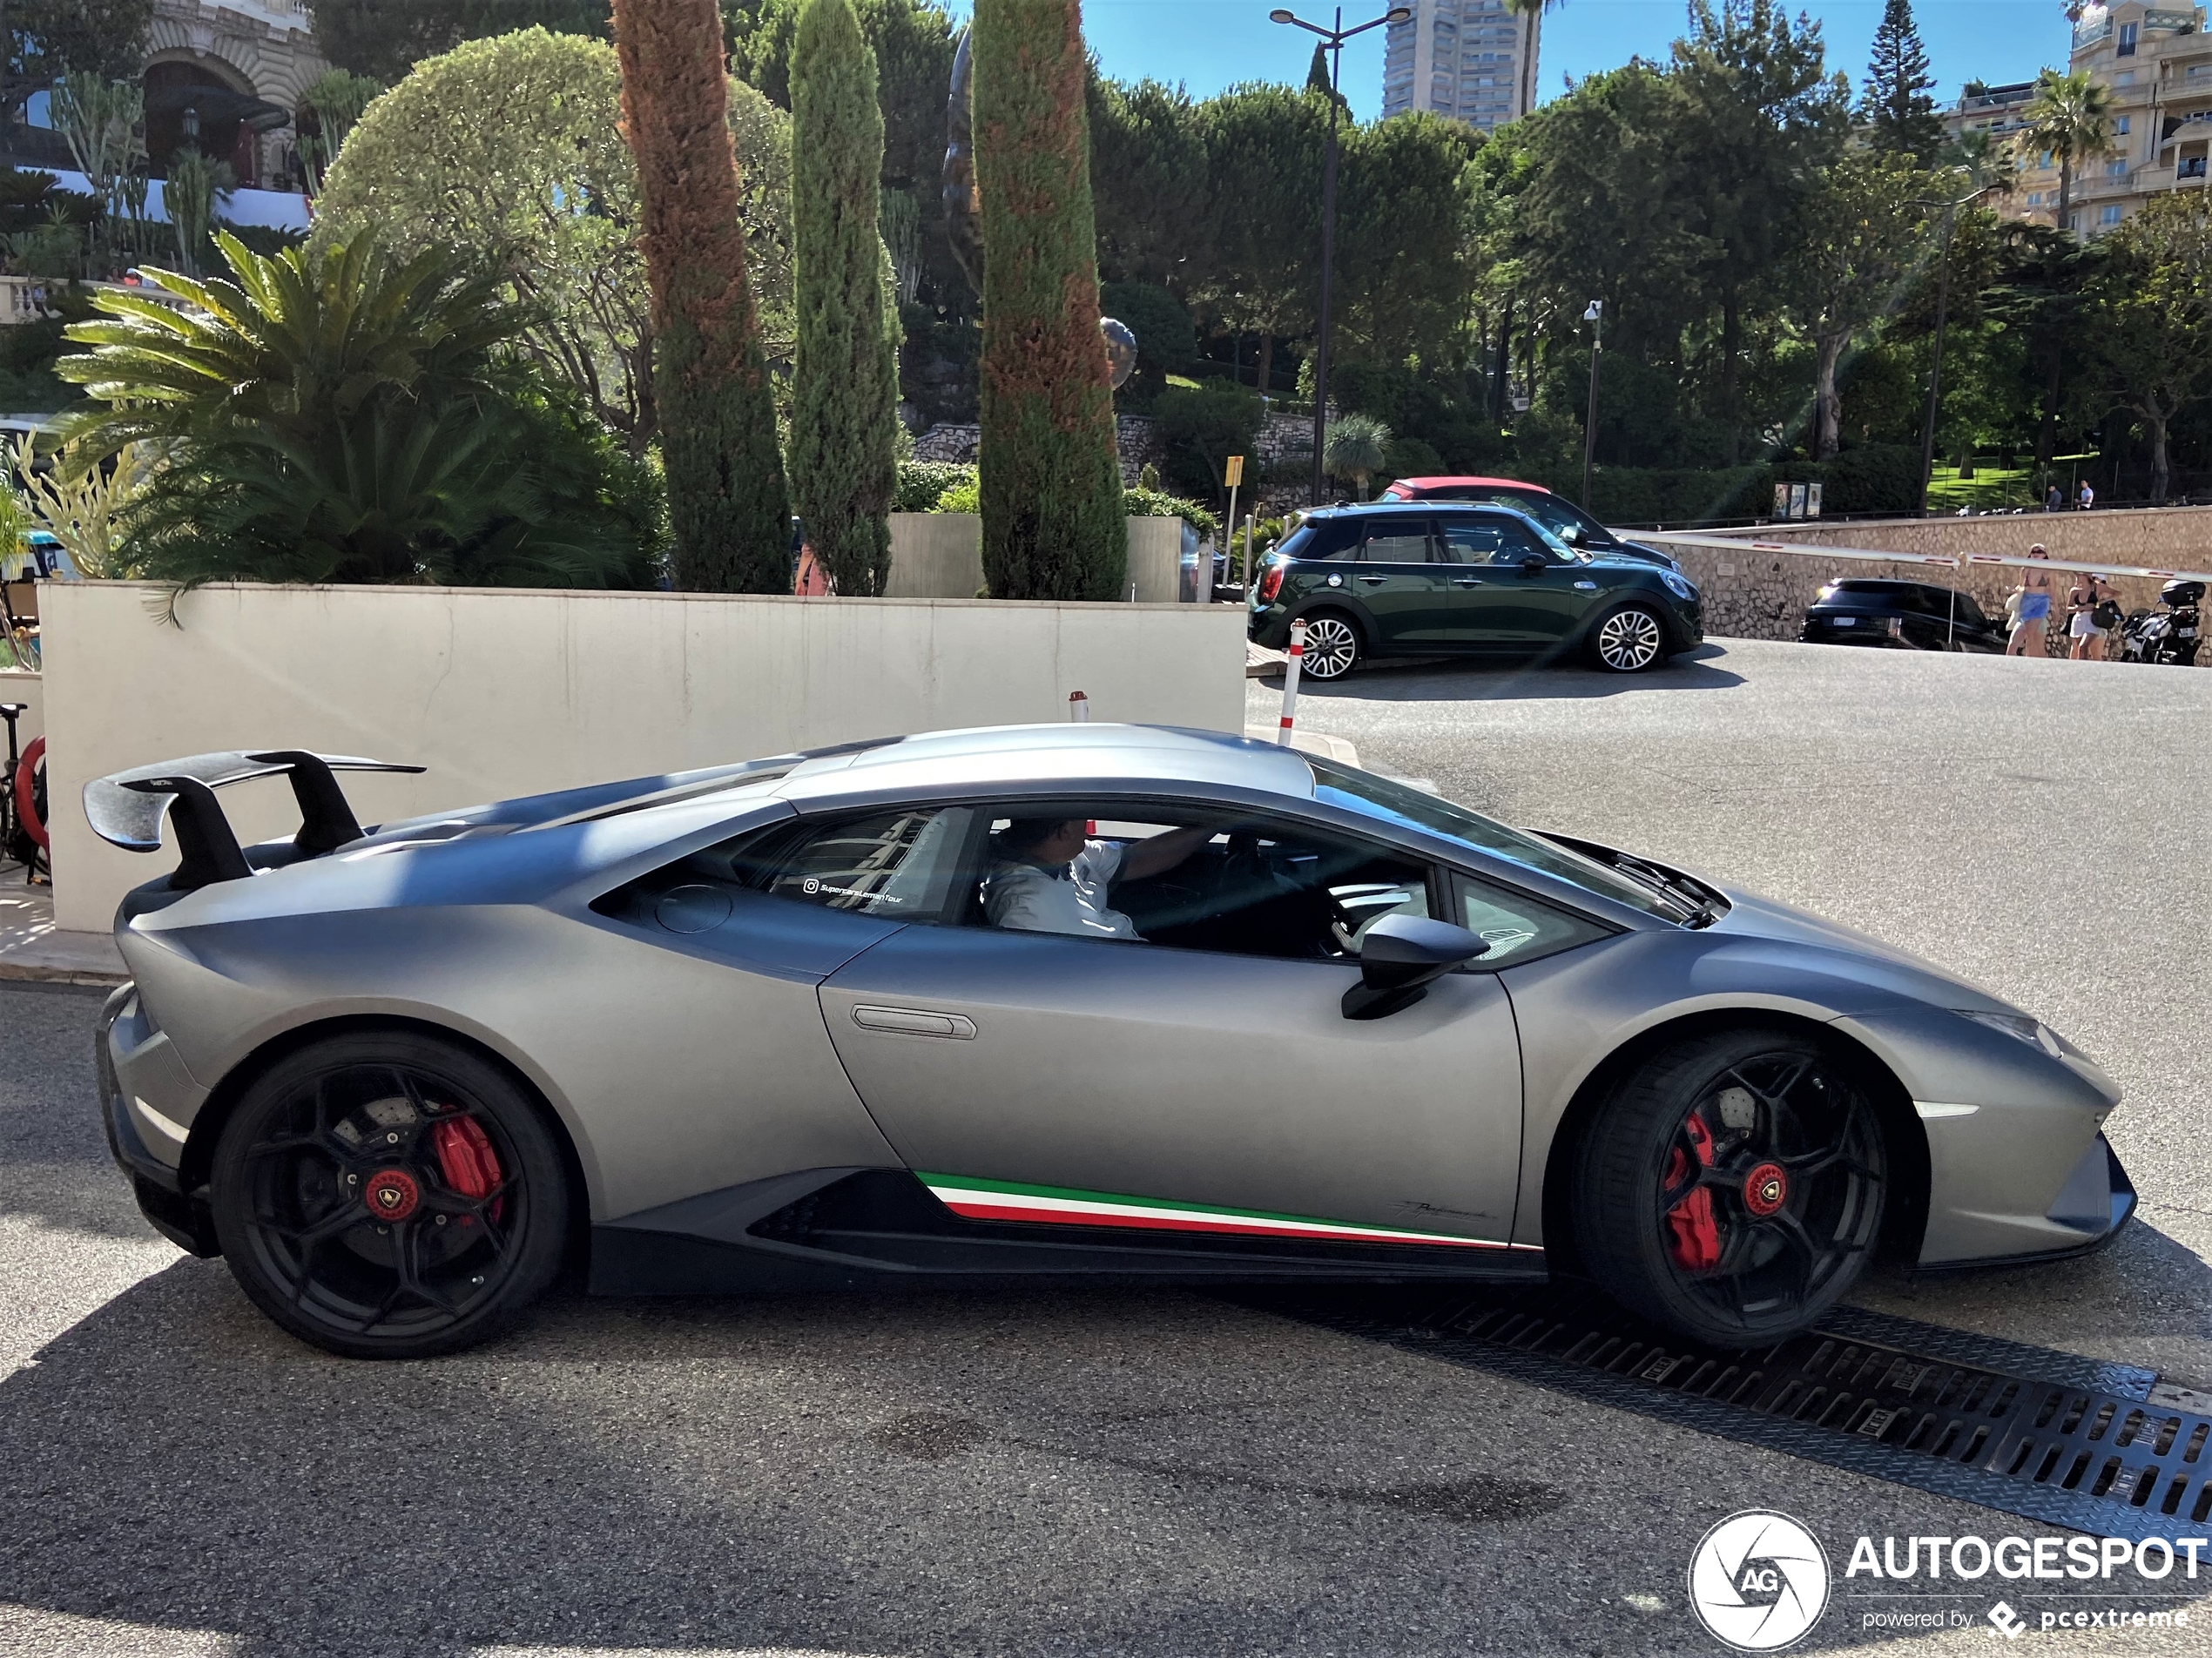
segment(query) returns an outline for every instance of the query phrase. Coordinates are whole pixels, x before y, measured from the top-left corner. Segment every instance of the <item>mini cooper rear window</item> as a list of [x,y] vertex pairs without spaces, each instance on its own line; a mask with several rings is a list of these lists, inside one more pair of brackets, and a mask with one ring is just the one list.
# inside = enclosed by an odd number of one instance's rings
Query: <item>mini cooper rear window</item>
[[1309,758],[1319,801],[1422,829],[1574,884],[1586,891],[1673,922],[1681,921],[1683,913],[1652,891],[1578,853],[1473,812],[1438,796],[1370,774]]

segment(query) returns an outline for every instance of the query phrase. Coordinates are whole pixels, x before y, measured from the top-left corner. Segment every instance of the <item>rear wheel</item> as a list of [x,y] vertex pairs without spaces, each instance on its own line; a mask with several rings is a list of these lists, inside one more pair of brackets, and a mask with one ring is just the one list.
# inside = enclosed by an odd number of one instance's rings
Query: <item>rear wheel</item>
[[1584,1261],[1603,1288],[1631,1310],[1698,1339],[1737,1348],[1761,1345],[1805,1328],[1847,1293],[1866,1268],[1878,1235],[1887,1183],[1885,1149],[1871,1102],[1851,1067],[1819,1041],[1784,1031],[1747,1029],[1693,1038],[1659,1052],[1635,1072],[1592,1123],[1580,1148],[1575,1190],[1576,1237]]
[[1641,603],[1629,603],[1602,616],[1590,634],[1590,652],[1596,665],[1608,671],[1631,673],[1649,670],[1664,659],[1666,629],[1656,611]]
[[1318,611],[1299,618],[1305,623],[1306,635],[1301,670],[1302,675],[1330,682],[1347,675],[1359,662],[1363,646],[1357,624],[1348,617],[1335,611]]
[[536,1103],[501,1069],[469,1051],[427,1036],[394,1033],[333,1038],[287,1057],[250,1087],[221,1132],[211,1167],[213,1219],[225,1256],[242,1290],[273,1320],[300,1338],[343,1357],[414,1358],[475,1345],[506,1326],[550,1284],[561,1264],[569,1212],[565,1174],[554,1132]]

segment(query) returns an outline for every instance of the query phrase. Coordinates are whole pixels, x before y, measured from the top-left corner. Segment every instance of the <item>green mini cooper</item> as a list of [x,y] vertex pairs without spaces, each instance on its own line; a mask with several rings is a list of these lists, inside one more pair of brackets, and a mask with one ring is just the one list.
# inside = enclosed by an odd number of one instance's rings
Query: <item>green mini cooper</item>
[[1579,650],[1601,670],[1640,672],[1703,641],[1700,591],[1678,572],[1644,563],[1593,557],[1575,549],[1521,511],[1496,506],[1390,502],[1314,510],[1266,561],[1251,602],[1248,637],[1265,647],[1285,650],[1294,619],[1307,623],[1302,672],[1318,680],[1337,680],[1368,657],[1495,656],[1555,657]]

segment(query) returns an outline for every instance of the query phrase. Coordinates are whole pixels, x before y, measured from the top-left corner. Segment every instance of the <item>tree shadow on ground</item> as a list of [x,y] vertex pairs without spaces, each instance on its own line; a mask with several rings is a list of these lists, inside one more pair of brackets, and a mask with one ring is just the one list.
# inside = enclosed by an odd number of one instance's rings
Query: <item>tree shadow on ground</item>
[[[1745,683],[1742,676],[1716,664],[1726,652],[1710,644],[1671,659],[1662,666],[1639,674],[1614,674],[1570,662],[1515,661],[1496,662],[1474,658],[1386,659],[1365,665],[1343,679],[1325,684],[1302,677],[1299,696],[1325,701],[1339,698],[1379,702],[1455,702],[1597,699],[1634,692],[1730,690]],[[1279,689],[1279,673],[1263,682]]]

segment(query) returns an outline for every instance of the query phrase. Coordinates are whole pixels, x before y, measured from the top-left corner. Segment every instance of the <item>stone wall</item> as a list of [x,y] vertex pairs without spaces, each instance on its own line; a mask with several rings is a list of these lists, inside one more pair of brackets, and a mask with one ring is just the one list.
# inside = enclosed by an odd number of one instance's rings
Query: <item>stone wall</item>
[[[2212,569],[2212,508],[1993,517],[1770,525],[1740,533],[1740,539],[1785,538],[1794,543],[1952,556],[2017,556],[2040,540],[2054,556],[2189,570]],[[1819,587],[1838,576],[1898,579],[1951,586],[1971,596],[1992,617],[2002,617],[2006,596],[2021,578],[2017,565],[1965,564],[1958,568],[1799,554],[1674,544],[1669,549],[1703,592],[1707,633],[1724,637],[1794,640]],[[2124,614],[2155,607],[2162,578],[2122,577],[2113,580]],[[2071,573],[2055,570],[2054,636],[2064,630],[2063,600]]]
[[[974,465],[980,451],[980,426],[974,423],[940,422],[914,440],[914,457],[919,461]],[[1124,414],[1116,418],[1116,441],[1123,486],[1134,487],[1145,463],[1158,464],[1161,456],[1151,421],[1147,417]]]

